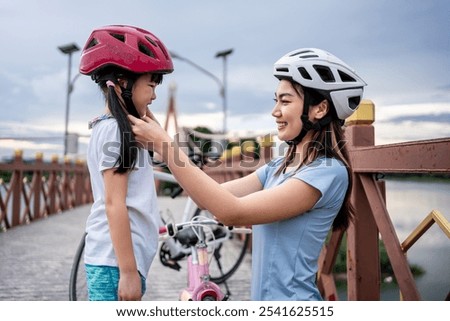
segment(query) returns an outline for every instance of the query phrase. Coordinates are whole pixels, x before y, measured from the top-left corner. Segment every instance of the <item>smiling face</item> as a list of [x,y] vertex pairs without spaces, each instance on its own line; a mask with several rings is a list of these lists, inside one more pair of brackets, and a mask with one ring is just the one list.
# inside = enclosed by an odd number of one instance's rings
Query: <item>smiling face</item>
[[144,74],[137,78],[133,86],[132,93],[132,99],[138,113],[142,116],[146,114],[147,106],[152,103],[152,101],[156,99],[156,94],[155,89],[158,84],[152,80],[152,74]]
[[272,116],[276,118],[279,139],[286,141],[293,140],[300,133],[302,126],[301,119],[301,115],[303,111],[303,94],[301,97],[290,81],[285,80],[281,80],[277,88],[275,95],[275,101],[276,103],[272,112]]

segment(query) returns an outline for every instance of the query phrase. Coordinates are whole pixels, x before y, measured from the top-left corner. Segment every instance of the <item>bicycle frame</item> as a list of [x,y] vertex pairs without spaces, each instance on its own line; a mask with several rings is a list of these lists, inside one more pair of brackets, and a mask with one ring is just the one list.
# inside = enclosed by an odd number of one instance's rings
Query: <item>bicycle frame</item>
[[210,281],[209,266],[207,246],[202,239],[196,246],[191,246],[191,254],[188,258],[188,287],[182,290],[179,297],[180,301],[219,301],[226,300],[229,296],[225,296],[219,286],[213,282]]
[[224,294],[218,285],[210,280],[208,252],[208,246],[205,240],[205,234],[203,228],[207,225],[220,225],[217,221],[212,220],[202,221],[192,221],[181,223],[176,225],[170,224],[160,228],[160,234],[161,238],[173,237],[179,233],[177,232],[185,227],[191,228],[194,233],[186,235],[185,243],[190,245],[188,249],[189,252],[187,270],[188,268],[188,286],[180,292],[179,301],[220,301],[228,299],[228,295]]

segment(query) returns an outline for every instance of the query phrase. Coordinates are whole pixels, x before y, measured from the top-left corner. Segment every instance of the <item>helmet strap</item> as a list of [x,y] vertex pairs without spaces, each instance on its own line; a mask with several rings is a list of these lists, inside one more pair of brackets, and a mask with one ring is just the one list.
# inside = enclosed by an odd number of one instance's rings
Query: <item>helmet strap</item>
[[309,112],[309,106],[305,100],[304,104],[303,113],[300,117],[303,125],[299,135],[292,140],[287,141],[285,142],[289,145],[296,145],[301,142],[306,135],[310,130],[319,131],[325,126],[332,122],[332,116],[328,113],[326,116],[314,123],[310,121],[308,116]]
[[138,113],[134,104],[132,100],[132,89],[134,82],[133,80],[129,79],[128,78],[126,88],[122,87],[121,86],[122,91],[121,96],[123,98],[127,112],[137,118],[141,117]]

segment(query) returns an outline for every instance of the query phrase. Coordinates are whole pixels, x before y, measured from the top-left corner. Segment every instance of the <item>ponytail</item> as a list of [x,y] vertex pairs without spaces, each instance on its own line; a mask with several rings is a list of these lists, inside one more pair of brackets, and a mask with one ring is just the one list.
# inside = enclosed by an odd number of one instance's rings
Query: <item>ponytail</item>
[[[106,67],[98,71],[91,76],[94,81],[98,84],[104,94],[107,105],[112,115],[116,120],[119,128],[120,136],[120,154],[114,165],[116,167],[115,172],[121,174],[125,173],[133,169],[137,160],[137,147],[134,135],[127,117],[128,114],[139,117],[131,98],[131,90],[135,81],[139,75],[114,67]],[[122,96],[123,100],[120,99],[115,90],[114,85],[118,84],[120,78],[127,80],[127,88],[122,88]]]
[[133,169],[137,158],[137,148],[132,130],[131,125],[127,118],[127,113],[126,113],[122,102],[119,98],[113,86],[107,86],[107,90],[106,99],[111,113],[118,123],[121,140],[120,157],[116,161],[115,166],[117,166],[115,172],[122,174]]

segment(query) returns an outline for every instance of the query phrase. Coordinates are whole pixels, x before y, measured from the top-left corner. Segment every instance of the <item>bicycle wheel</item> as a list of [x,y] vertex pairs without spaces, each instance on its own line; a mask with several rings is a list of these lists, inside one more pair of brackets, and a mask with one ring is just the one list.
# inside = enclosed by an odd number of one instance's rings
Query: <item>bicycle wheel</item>
[[[211,279],[211,281],[220,284],[224,282],[234,274],[242,262],[246,254],[250,239],[250,234],[245,234],[241,235],[237,234],[231,234],[229,239],[223,242],[215,248],[209,268]],[[211,217],[210,213],[197,208],[195,212],[194,216],[202,216]],[[216,235],[216,239],[221,236],[220,235]]]
[[83,234],[82,238],[77,249],[73,262],[71,271],[69,287],[69,301],[75,301],[88,300],[88,294],[87,289],[85,268],[83,256],[84,256],[85,238],[86,234]]

